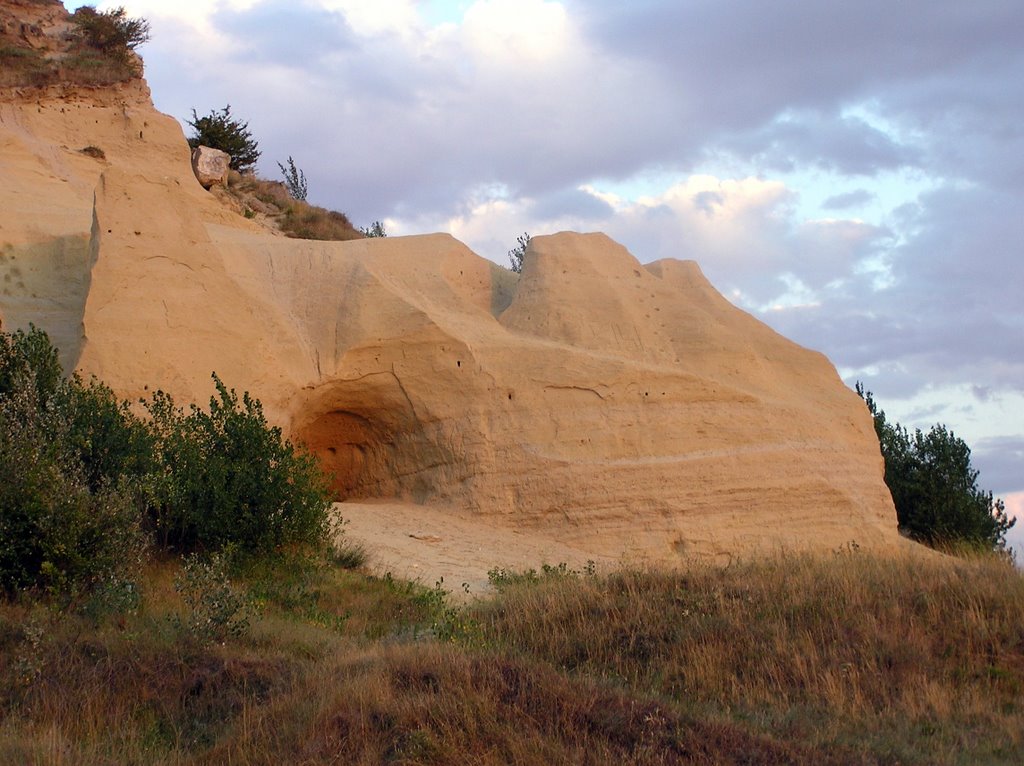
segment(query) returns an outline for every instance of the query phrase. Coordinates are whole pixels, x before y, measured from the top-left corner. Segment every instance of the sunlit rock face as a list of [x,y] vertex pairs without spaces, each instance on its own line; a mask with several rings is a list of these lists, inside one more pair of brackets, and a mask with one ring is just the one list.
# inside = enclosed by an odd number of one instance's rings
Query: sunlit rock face
[[99,89],[53,87],[44,91],[0,91],[0,319],[7,330],[34,323],[48,330],[61,348],[64,364],[107,381],[120,395],[133,400],[161,387],[182,402],[204,402],[212,391],[211,372],[262,399],[269,417],[319,455],[344,499],[393,498],[460,509],[486,524],[520,525],[601,555],[669,561],[692,554],[730,555],[758,549],[898,546],[895,518],[870,417],[824,356],[795,345],[722,298],[691,261],[666,260],[644,265],[605,235],[565,233],[532,239],[520,276],[483,259],[446,234],[324,243],[287,239],[226,207],[201,187],[192,171],[189,148],[176,121],[155,111],[143,81]]

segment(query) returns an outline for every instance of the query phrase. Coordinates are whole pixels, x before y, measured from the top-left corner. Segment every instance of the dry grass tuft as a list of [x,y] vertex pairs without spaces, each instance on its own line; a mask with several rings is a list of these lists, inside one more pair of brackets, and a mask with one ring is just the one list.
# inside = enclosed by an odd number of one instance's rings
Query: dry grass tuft
[[232,173],[229,178],[228,192],[247,215],[261,214],[289,237],[304,239],[328,241],[342,241],[364,238],[364,234],[355,227],[344,213],[328,210],[292,198],[283,183],[259,178],[253,175]]

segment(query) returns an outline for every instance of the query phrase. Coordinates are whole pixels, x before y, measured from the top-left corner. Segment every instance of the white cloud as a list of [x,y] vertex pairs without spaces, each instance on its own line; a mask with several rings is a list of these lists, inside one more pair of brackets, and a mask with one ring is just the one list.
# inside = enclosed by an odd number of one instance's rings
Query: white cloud
[[567,12],[562,4],[548,0],[477,0],[465,13],[462,30],[470,49],[482,60],[496,60],[505,65],[511,62],[519,66],[544,62],[568,51],[570,45],[580,43],[572,34]]
[[342,13],[353,30],[362,35],[378,35],[386,33],[396,33],[403,37],[412,38],[417,31],[422,31],[423,23],[414,0],[319,0],[318,5],[325,9]]

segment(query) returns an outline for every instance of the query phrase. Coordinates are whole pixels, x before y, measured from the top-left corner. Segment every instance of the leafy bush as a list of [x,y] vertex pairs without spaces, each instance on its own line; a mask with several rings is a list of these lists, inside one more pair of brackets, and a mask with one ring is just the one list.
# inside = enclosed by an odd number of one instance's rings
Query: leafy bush
[[214,374],[217,396],[211,397],[209,413],[193,405],[189,414],[175,407],[171,396],[158,391],[147,405],[156,435],[157,459],[162,468],[154,484],[155,503],[150,513],[159,544],[176,550],[219,549],[231,543],[248,552],[268,552],[288,544],[322,544],[328,533],[330,501],[326,485],[314,457],[298,450],[283,437],[280,428],[268,426],[259,401],[244,393],[241,399]]
[[910,537],[933,547],[954,548],[965,546],[969,548],[1006,551],[1006,532],[1016,524],[1016,519],[1008,517],[1003,501],[977,487],[978,471],[971,466],[969,446],[943,425],[937,424],[926,434],[917,428],[913,435],[898,423],[890,423],[869,392],[858,382],[855,388],[871,412],[885,463],[885,481],[891,492],[901,530]]
[[38,416],[38,425],[46,439],[59,444],[70,460],[77,463],[90,491],[95,492],[107,485],[122,487],[141,479],[152,471],[152,438],[147,425],[133,414],[126,403],[119,401],[108,387],[94,379],[86,383],[77,375],[64,379],[57,351],[44,331],[31,327],[29,332],[0,333],[0,401],[27,385],[33,392],[32,404],[25,416]]
[[233,586],[227,573],[229,555],[222,551],[207,558],[192,555],[185,558],[180,572],[175,579],[175,589],[182,597],[189,611],[181,626],[194,638],[203,643],[210,642],[224,643],[228,637],[241,637],[249,631],[250,600],[244,592]]
[[307,200],[308,188],[306,178],[303,171],[296,167],[293,158],[289,155],[287,167],[278,162],[278,166],[282,173],[285,180],[284,182],[290,196],[296,200],[303,201]]
[[248,128],[248,123],[232,117],[230,104],[220,111],[212,110],[208,116],[199,117],[193,108],[192,119],[187,122],[196,133],[187,140],[192,149],[202,145],[226,152],[231,157],[230,168],[240,172],[251,169],[259,159],[261,153]]
[[86,592],[98,583],[127,576],[140,559],[143,545],[138,512],[128,493],[105,481],[92,490],[82,462],[74,448],[70,425],[64,420],[59,408],[44,408],[32,383],[24,378],[11,391],[0,397],[0,590],[9,596],[23,589],[44,589],[54,596],[73,598]]
[[219,550],[231,544],[247,552],[264,553],[289,544],[322,546],[328,539],[330,504],[326,486],[315,459],[282,439],[281,429],[267,425],[260,403],[245,393],[241,399],[214,375],[217,392],[207,412],[193,406],[189,414],[175,407],[171,397],[158,391],[146,405],[151,418],[140,419],[101,382],[62,377],[56,350],[45,333],[33,327],[29,332],[0,333],[0,593],[11,595],[24,589],[44,589],[52,594],[74,598],[98,587],[118,594],[129,571],[139,562],[144,545],[143,527],[146,523],[164,548]]

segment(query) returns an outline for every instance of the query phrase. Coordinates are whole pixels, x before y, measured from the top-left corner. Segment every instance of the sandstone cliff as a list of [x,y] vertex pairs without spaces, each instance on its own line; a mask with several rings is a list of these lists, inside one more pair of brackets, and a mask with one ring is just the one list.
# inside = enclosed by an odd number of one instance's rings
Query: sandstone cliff
[[606,557],[627,553],[653,559],[777,546],[835,548],[851,541],[878,548],[898,545],[895,519],[869,414],[823,356],[793,344],[720,297],[693,262],[665,261],[644,265],[604,235],[566,233],[533,239],[520,277],[478,256],[446,234],[330,243],[284,239],[227,208],[198,184],[191,171],[188,146],[176,121],[155,111],[143,81],[99,88],[64,86],[0,91],[0,315],[6,329],[35,322],[57,339],[66,365],[100,377],[126,398],[144,396],[148,387],[162,387],[184,402],[208,398],[211,372],[261,398],[269,415],[322,456],[343,498],[390,498],[455,510],[471,520],[526,529]]

